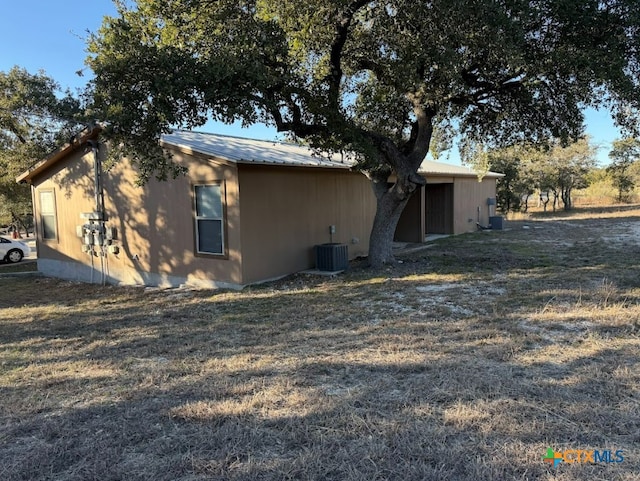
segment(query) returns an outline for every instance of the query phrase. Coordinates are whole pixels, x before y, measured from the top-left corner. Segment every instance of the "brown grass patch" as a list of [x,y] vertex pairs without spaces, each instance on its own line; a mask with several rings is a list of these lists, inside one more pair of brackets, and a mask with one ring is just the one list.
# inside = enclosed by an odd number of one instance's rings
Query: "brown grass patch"
[[37,261],[33,260],[26,260],[19,263],[15,264],[0,262],[0,276],[4,274],[19,273],[25,273],[29,272],[33,273],[37,272]]
[[[633,480],[640,471],[640,302],[640,245],[631,234],[640,221],[633,217],[511,221],[508,230],[442,239],[433,248],[403,257],[403,263],[375,272],[357,266],[337,280],[295,275],[277,283],[234,292],[101,287],[44,279],[0,279],[0,479],[5,480],[312,480]],[[547,449],[624,449],[625,461],[617,464],[563,464],[554,470],[541,460]]]

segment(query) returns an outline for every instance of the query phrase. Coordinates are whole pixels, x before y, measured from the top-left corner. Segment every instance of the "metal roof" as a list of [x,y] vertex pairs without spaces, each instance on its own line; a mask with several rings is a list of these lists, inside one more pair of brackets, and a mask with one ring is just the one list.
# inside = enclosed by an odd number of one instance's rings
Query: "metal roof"
[[[466,176],[477,177],[479,174],[469,167],[450,164],[426,160],[424,160],[418,170],[419,173],[427,175],[439,175],[462,176]],[[494,178],[503,176],[503,174],[492,172],[487,172],[484,176]]]
[[[287,166],[333,168],[349,169],[356,162],[348,154],[343,157],[338,153],[332,154],[319,154],[308,147],[284,142],[256,140],[209,133],[177,130],[169,134],[163,135],[161,139],[164,144],[175,146],[190,152],[197,152],[235,163],[264,164]],[[427,175],[477,177],[476,173],[471,169],[467,167],[425,160],[419,168],[419,173]],[[486,177],[499,177],[503,175],[489,172]]]
[[[257,140],[207,133],[178,130],[162,136],[161,142],[166,145],[172,145],[190,152],[197,152],[235,163],[262,164],[289,166],[331,168],[350,169],[356,161],[347,153],[344,157],[338,154],[318,154],[308,147],[284,142]],[[33,178],[48,169],[73,151],[81,147],[87,139],[97,137],[102,129],[101,125],[95,125],[82,131],[70,141],[17,177],[16,182],[31,182]],[[478,177],[471,168],[424,160],[418,171],[422,175]],[[503,174],[488,172],[485,177],[495,178],[503,177]]]
[[299,145],[275,141],[255,140],[214,134],[189,131],[174,131],[173,133],[163,135],[161,141],[166,144],[212,156],[235,163],[270,164],[289,166],[338,168],[349,168],[354,164],[353,160],[345,159],[339,154],[317,154],[311,148]]

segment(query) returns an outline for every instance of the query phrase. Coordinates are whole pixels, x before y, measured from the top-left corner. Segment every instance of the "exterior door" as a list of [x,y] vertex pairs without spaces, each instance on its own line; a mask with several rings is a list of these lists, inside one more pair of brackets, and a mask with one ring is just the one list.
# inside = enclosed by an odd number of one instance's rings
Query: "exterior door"
[[453,183],[443,183],[441,184],[429,184],[426,186],[425,211],[426,234],[453,234]]

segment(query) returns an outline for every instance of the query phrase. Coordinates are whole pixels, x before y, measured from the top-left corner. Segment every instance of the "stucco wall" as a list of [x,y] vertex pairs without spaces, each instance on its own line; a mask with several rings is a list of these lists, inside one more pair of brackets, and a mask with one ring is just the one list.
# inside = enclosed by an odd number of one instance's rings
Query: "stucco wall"
[[[487,198],[495,198],[496,192],[496,179],[492,178],[484,178],[482,182],[478,182],[477,178],[456,178],[454,185],[454,234],[477,231],[478,207],[480,214],[480,223],[485,226],[489,224]],[[495,215],[494,207],[491,215]]]
[[[236,166],[215,163],[204,157],[187,155],[175,152],[173,157],[176,162],[188,166],[188,175],[165,181],[152,180],[145,186],[136,186],[133,181],[133,171],[125,160],[109,173],[105,183],[107,211],[118,229],[120,243],[122,247],[121,258],[135,274],[148,273],[158,274],[162,278],[176,278],[189,283],[198,284],[212,280],[233,284],[242,284],[240,245],[240,227],[238,215],[238,195]],[[197,256],[195,245],[192,190],[194,184],[207,184],[223,182],[226,199],[226,235],[227,256]],[[138,278],[137,283],[146,283],[146,277]]]
[[[38,244],[39,268],[46,274],[76,280],[100,282],[104,274],[110,283],[174,286],[186,283],[198,285],[235,287],[242,284],[237,178],[235,166],[215,164],[205,158],[195,157],[190,160],[177,152],[174,158],[177,162],[188,162],[189,171],[187,176],[163,182],[152,180],[145,186],[135,186],[136,172],[125,159],[103,175],[105,209],[108,219],[105,225],[116,228],[117,237],[113,244],[120,248],[117,254],[107,252],[105,257],[88,255],[82,252],[81,241],[76,234],[76,227],[86,222],[79,214],[95,210],[93,154],[78,151],[58,163],[50,170],[33,181],[36,212],[36,223],[40,238]],[[228,255],[223,258],[195,256],[192,187],[192,183],[207,183],[223,180],[228,205],[226,238]],[[43,190],[54,190],[57,215],[57,240],[43,240],[39,218],[39,193]]]
[[[238,286],[279,277],[314,266],[313,246],[331,241],[348,244],[350,258],[367,254],[369,235],[375,212],[375,201],[369,181],[362,175],[344,170],[231,164],[196,154],[188,154],[175,150],[173,160],[188,167],[188,175],[164,182],[152,180],[143,187],[135,185],[136,173],[126,159],[103,175],[105,210],[108,218],[106,226],[116,228],[118,253],[108,253],[104,258],[83,253],[81,240],[76,236],[76,227],[86,222],[79,213],[95,211],[93,159],[91,152],[77,151],[34,180],[36,208],[39,209],[38,191],[51,188],[55,192],[59,238],[49,241],[40,240],[41,269],[47,274],[77,280],[100,282],[103,276],[114,283],[173,286],[185,283],[208,286]],[[198,256],[195,252],[192,190],[194,184],[223,182],[225,189],[225,241],[228,255],[222,257]],[[336,233],[331,240],[329,225],[336,225]]]
[[[93,183],[93,169],[92,154],[79,150],[74,153],[65,160],[58,163],[45,175],[36,178],[33,183],[34,195],[35,224],[38,235],[38,259],[50,259],[60,261],[74,261],[83,262],[89,260],[87,255],[81,252],[81,243],[76,234],[76,226],[84,222],[80,217],[80,213],[93,211],[95,207]],[[42,239],[43,231],[39,214],[41,210],[40,199],[40,191],[52,190],[55,198],[57,239]]]
[[369,236],[375,213],[375,200],[370,183],[364,175],[339,169],[287,168],[271,166],[239,165],[240,205],[242,229],[243,272],[246,283],[271,278],[314,267],[315,263],[313,246],[330,242],[329,225],[335,225],[337,230],[331,241],[348,244],[350,258],[367,255]]

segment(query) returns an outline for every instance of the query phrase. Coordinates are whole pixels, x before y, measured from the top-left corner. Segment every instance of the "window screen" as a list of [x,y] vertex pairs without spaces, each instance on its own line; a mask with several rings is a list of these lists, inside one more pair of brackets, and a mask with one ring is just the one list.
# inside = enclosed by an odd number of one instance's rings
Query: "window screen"
[[40,191],[40,214],[42,238],[45,239],[57,239],[56,230],[56,223],[55,200],[54,191]]
[[224,255],[224,226],[223,217],[222,186],[217,184],[212,185],[198,185],[194,186],[195,208],[196,220],[196,241],[197,253],[215,254]]

